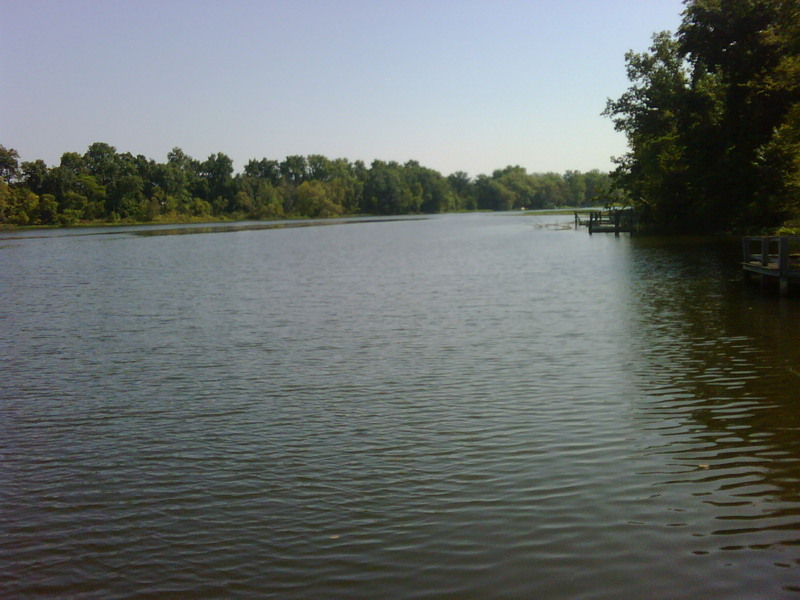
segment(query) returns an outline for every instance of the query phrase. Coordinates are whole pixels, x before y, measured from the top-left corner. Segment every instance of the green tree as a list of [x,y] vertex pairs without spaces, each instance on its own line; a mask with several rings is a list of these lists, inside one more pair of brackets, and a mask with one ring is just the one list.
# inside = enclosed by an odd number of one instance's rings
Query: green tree
[[83,169],[91,175],[102,185],[108,186],[114,183],[120,174],[121,166],[121,162],[114,147],[106,143],[98,142],[91,144],[82,158],[81,167]]
[[584,206],[586,199],[586,179],[580,171],[569,170],[564,173],[563,179],[566,185],[567,193],[567,199],[566,203],[571,206]]
[[486,175],[479,175],[475,181],[476,199],[478,210],[507,211],[512,209],[516,198],[515,194],[501,183],[497,178],[493,178]]
[[800,10],[794,0],[689,0],[677,37],[667,33],[656,35],[650,53],[626,55],[632,87],[617,100],[608,102],[606,113],[628,137],[630,152],[619,159],[614,182],[622,187],[654,228],[682,230],[772,227],[784,219],[795,206],[791,185],[797,147],[793,143],[795,105],[799,102],[797,71]]
[[234,194],[233,175],[234,170],[232,160],[226,155],[222,153],[211,154],[201,165],[199,173],[201,178],[206,184],[203,191],[206,199],[211,201],[216,208],[215,213],[219,214],[232,208],[231,201]]
[[289,184],[297,186],[307,179],[308,175],[308,163],[306,157],[299,155],[292,155],[285,158],[279,165],[279,170],[285,182]]
[[8,149],[4,146],[0,144],[0,180],[10,184],[16,177],[19,169],[19,156],[16,150],[12,149]]
[[40,196],[29,192],[38,198],[35,216],[37,224],[49,225],[57,223],[59,219],[59,207],[54,196],[49,194],[45,194]]
[[536,208],[554,208],[566,205],[568,204],[569,190],[563,176],[553,172],[540,174],[533,177],[535,188],[534,198],[532,203],[524,205]]
[[583,179],[585,183],[585,193],[583,202],[578,206],[599,206],[616,202],[620,204],[627,204],[627,200],[620,190],[612,190],[612,183],[610,175],[595,169],[583,174]]
[[308,180],[326,182],[331,180],[333,176],[333,166],[330,160],[324,156],[316,154],[314,155],[309,155],[306,160],[307,166],[307,176]]
[[413,196],[416,210],[426,213],[438,213],[450,210],[453,204],[452,192],[445,178],[437,171],[422,166],[416,161],[407,161],[402,170],[404,179]]
[[477,205],[474,186],[471,179],[467,173],[463,171],[457,171],[448,176],[448,183],[454,195],[454,210],[475,210]]
[[30,162],[22,162],[20,168],[22,175],[22,183],[32,191],[37,194],[41,194],[46,193],[45,188],[45,184],[48,172],[48,168],[45,162],[40,159]]
[[248,176],[238,177],[237,184],[239,190],[235,198],[236,210],[243,212],[250,218],[259,219],[271,219],[283,217],[283,205],[275,189],[268,179]]
[[281,178],[281,173],[278,161],[263,159],[257,161],[254,159],[250,160],[245,166],[244,171],[245,176],[253,178],[265,179],[273,186],[279,185]]
[[85,172],[84,159],[81,155],[75,152],[66,152],[61,155],[59,166],[65,170],[75,175],[77,175]]
[[376,160],[371,165],[368,171],[364,185],[362,207],[364,212],[372,214],[405,214],[418,212],[420,197],[415,198],[413,193],[403,176],[401,166],[395,162],[387,162]]
[[2,217],[2,222],[14,225],[31,225],[42,224],[39,220],[39,197],[28,189],[23,187],[22,188],[9,186],[3,179],[0,179],[0,217]]
[[323,217],[340,216],[343,212],[343,207],[333,202],[328,193],[328,188],[324,182],[315,180],[303,182],[297,189],[296,209],[301,215],[312,217]]
[[617,100],[608,102],[605,113],[612,118],[616,129],[627,135],[630,152],[615,161],[619,164],[614,174],[619,185],[627,191],[633,203],[641,209],[645,220],[660,228],[678,230],[700,224],[703,219],[701,211],[695,210],[698,205],[692,201],[690,184],[687,174],[688,162],[681,127],[687,120],[684,113],[690,104],[688,83],[690,79],[686,62],[680,54],[677,39],[667,31],[654,36],[650,53],[630,53],[626,55],[628,77],[634,85]]

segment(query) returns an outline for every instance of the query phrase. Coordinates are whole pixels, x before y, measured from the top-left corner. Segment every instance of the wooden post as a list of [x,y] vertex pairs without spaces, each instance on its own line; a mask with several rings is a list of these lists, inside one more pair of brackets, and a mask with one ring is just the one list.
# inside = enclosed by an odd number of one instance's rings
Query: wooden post
[[615,236],[619,238],[620,228],[620,222],[621,214],[619,210],[615,210],[614,213],[614,218]]
[[[751,238],[747,237],[743,237],[742,244],[742,253],[743,263],[749,263],[751,260],[751,254],[750,250],[751,246]],[[747,268],[743,268],[743,274],[745,282],[751,281],[750,272]]]
[[786,295],[788,291],[788,239],[782,236],[778,238],[778,260],[780,289],[781,295]]

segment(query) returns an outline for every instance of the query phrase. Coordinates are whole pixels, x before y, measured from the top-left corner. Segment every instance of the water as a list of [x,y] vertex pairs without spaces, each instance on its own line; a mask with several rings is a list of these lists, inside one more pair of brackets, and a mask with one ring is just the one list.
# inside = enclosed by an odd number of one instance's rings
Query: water
[[238,231],[172,235],[167,227],[1,234],[0,238],[0,598],[459,598],[677,599],[800,598],[800,393],[800,303],[742,287],[735,242],[597,236],[552,225],[569,217],[476,214]]

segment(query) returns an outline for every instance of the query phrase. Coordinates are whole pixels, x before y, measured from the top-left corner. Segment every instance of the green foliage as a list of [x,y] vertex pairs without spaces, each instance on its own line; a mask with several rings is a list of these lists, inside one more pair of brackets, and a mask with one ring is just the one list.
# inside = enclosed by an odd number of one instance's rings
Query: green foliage
[[4,146],[0,145],[0,180],[8,184],[12,182],[17,176],[19,168],[19,156],[16,150],[12,149],[6,149]]
[[53,224],[58,223],[59,219],[58,212],[58,208],[59,208],[54,196],[50,194],[45,194],[41,196],[37,196],[32,192],[28,192],[33,196],[38,198],[37,206],[33,216],[36,221],[41,224]]
[[462,171],[458,171],[447,177],[453,196],[453,210],[475,210],[477,207],[477,201],[474,187],[468,174]]
[[364,193],[363,212],[371,214],[380,214],[384,215],[399,214],[416,211],[419,207],[412,204],[412,193],[407,183],[402,176],[400,166],[396,163],[387,163],[375,160],[372,164],[368,172],[364,186]]
[[800,9],[794,0],[689,0],[677,35],[666,32],[655,35],[649,52],[626,54],[628,77],[633,85],[617,100],[608,100],[605,114],[613,119],[616,129],[627,134],[630,152],[616,160],[615,185],[626,193],[631,203],[639,209],[642,223],[654,229],[673,231],[757,230],[774,227],[797,210],[798,155],[798,114],[800,103]]
[[11,187],[4,181],[0,178],[0,215],[3,223],[15,225],[20,225],[39,224],[39,211],[40,205],[38,196],[26,188]]
[[305,181],[308,175],[308,164],[305,156],[295,155],[285,157],[287,158],[279,164],[279,171],[284,181],[289,184],[298,185]]
[[278,161],[263,158],[257,162],[255,159],[249,161],[245,166],[244,171],[244,175],[251,178],[266,180],[273,186],[277,186],[281,180],[281,174]]
[[23,162],[21,165],[22,181],[25,186],[33,192],[40,195],[45,193],[45,184],[47,179],[48,171],[46,163],[43,160],[39,159],[32,162]]
[[567,206],[577,207],[584,206],[595,206],[606,203],[610,182],[608,175],[595,170],[584,174],[577,171],[569,171],[562,176],[556,173],[528,174],[524,168],[519,166],[509,166],[503,169],[494,171],[491,177],[482,175],[478,177],[475,183],[477,209],[486,210],[545,209]]
[[480,175],[476,180],[476,187],[477,205],[480,210],[505,211],[512,209],[515,201],[514,193],[495,178],[492,178],[485,175]]
[[87,221],[127,222],[178,221],[216,218],[235,219],[278,219],[288,217],[332,217],[344,215],[438,213],[456,210],[497,210],[595,204],[610,184],[609,176],[596,170],[585,174],[573,170],[562,176],[554,173],[528,174],[523,167],[510,166],[474,180],[461,170],[447,177],[412,160],[404,164],[376,160],[369,166],[342,158],[330,159],[321,155],[290,156],[281,162],[264,158],[249,160],[240,174],[234,174],[233,161],[223,153],[214,153],[201,162],[185,154],[180,148],[172,148],[164,163],[118,151],[106,143],[93,143],[84,154],[64,152],[58,166],[50,168],[41,160],[19,163],[15,150],[3,150],[9,158],[8,181],[0,179],[0,223],[23,225],[71,225]]
[[327,185],[322,181],[314,181],[303,182],[297,189],[297,199],[296,210],[300,214],[312,217],[328,217],[343,215],[343,207],[335,202],[329,197]]

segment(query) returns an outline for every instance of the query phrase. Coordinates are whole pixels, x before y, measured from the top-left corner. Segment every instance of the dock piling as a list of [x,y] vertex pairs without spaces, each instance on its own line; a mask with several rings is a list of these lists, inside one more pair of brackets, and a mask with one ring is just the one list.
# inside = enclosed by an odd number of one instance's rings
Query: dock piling
[[594,210],[583,213],[576,211],[574,213],[575,228],[582,226],[587,226],[589,234],[598,233],[613,233],[617,236],[623,232],[632,232],[634,222],[633,211],[629,209],[611,209],[609,210]]
[[[742,265],[745,279],[749,280],[752,275],[757,275],[762,289],[766,287],[769,283],[777,281],[781,295],[787,295],[791,281],[800,281],[800,264],[797,260],[798,255],[792,253],[792,246],[800,246],[800,237],[784,236],[758,236],[756,237],[744,237],[742,242],[743,260]],[[758,248],[758,252],[754,252],[754,248]]]

